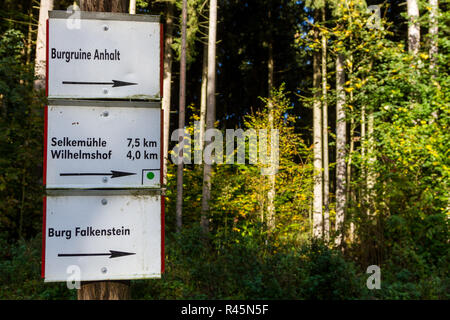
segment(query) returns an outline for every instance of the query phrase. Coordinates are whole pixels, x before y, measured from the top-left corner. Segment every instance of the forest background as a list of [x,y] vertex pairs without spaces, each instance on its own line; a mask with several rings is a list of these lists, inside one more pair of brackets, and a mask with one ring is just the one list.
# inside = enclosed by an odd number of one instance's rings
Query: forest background
[[[177,202],[177,179],[181,176],[175,165],[167,160],[166,237],[166,270],[161,279],[131,281],[131,294],[133,299],[449,299],[449,173],[449,22],[448,1],[426,0],[391,1],[333,0],[306,1],[284,0],[218,0],[217,5],[217,23],[210,25],[210,10],[217,1],[187,0],[186,75],[185,100],[180,101],[180,59],[182,51],[181,0],[137,0],[136,13],[161,15],[165,28],[165,82],[170,84],[164,93],[163,108],[171,116],[166,119],[170,132],[179,127],[180,105],[185,101],[186,130],[194,134],[194,121],[220,129],[279,129],[280,164],[278,174],[271,176],[260,175],[262,165],[213,164],[205,176],[205,165],[185,164],[182,171],[183,198]],[[74,2],[62,0],[2,0],[0,11],[0,299],[76,299],[76,290],[68,290],[65,283],[44,284],[40,276],[42,224],[43,114],[45,94],[39,86],[38,36],[39,14],[42,9],[66,10]],[[382,289],[370,290],[366,285],[370,265],[380,266]],[[214,70],[208,62],[210,30],[216,28]],[[208,67],[214,83],[211,100]],[[82,8],[94,0],[78,2]],[[128,0],[115,1],[128,8]]]

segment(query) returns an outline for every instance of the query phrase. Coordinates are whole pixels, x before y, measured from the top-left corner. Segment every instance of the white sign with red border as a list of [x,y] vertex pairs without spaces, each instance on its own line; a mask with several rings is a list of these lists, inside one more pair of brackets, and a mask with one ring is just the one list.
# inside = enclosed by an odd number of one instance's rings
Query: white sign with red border
[[46,109],[45,148],[45,183],[47,188],[52,189],[134,188],[161,188],[161,121],[162,113],[159,107],[159,103],[139,102],[130,102],[60,101],[50,100]]
[[42,274],[46,282],[65,281],[71,280],[80,281],[159,278],[164,268],[164,229],[163,205],[160,195],[147,195],[139,194],[131,195],[100,193],[90,192],[89,194],[75,195],[51,195],[46,197],[44,201],[44,223],[43,228],[44,244]]
[[83,12],[76,11],[71,14],[64,11],[50,11],[48,23],[47,65],[48,97],[53,98],[112,99],[160,99],[161,63],[161,40],[162,34],[159,16],[143,15],[133,15],[117,13]]

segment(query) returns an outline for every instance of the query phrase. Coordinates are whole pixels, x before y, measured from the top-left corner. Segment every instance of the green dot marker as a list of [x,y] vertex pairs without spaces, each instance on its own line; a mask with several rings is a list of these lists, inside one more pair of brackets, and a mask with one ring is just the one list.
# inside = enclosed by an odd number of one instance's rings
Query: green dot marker
[[152,180],[155,176],[156,175],[152,172],[148,172],[147,174],[147,178],[150,180]]

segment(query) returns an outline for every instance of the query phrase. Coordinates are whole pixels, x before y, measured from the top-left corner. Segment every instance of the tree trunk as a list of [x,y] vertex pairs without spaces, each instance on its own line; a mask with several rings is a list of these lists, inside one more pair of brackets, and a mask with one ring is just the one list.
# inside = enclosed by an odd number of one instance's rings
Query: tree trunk
[[129,0],[129,14],[136,14],[136,0]]
[[[329,221],[329,162],[328,139],[328,114],[327,91],[327,40],[325,35],[322,35],[321,41],[322,51],[321,59],[322,75],[322,128],[323,156],[323,209],[324,231],[324,235],[325,241],[329,239],[330,224]],[[321,8],[322,18],[322,22],[325,23],[326,19],[326,11],[325,6]]]
[[[429,54],[430,58],[430,67],[432,74],[432,78],[435,79],[438,72],[437,62],[438,46],[438,0],[429,0],[430,12],[430,24],[429,26],[430,44]],[[433,109],[432,115],[434,120],[438,118],[438,111]]]
[[[314,158],[313,162],[314,170],[313,180],[314,178],[313,195],[313,237],[318,238],[322,238],[323,224],[323,216],[322,218],[323,204],[322,165],[322,114],[320,98],[320,89],[321,81],[320,83],[321,74],[319,66],[319,52],[313,52],[313,88],[314,92],[313,109],[313,146]],[[318,31],[316,27],[314,33],[314,37],[318,42]],[[315,21],[317,22],[318,13],[316,8]]]
[[92,281],[90,282],[84,282],[81,284],[81,288],[78,292],[77,296],[78,300],[128,300],[131,298],[130,293],[130,281]]
[[204,145],[205,120],[206,116],[207,94],[208,67],[208,45],[206,42],[203,47],[202,75],[201,92],[200,115],[200,130],[199,135],[200,139],[200,143],[199,145],[201,150],[203,151]]
[[[186,39],[187,17],[187,0],[183,0],[182,7],[182,20],[181,45],[180,68],[180,78],[179,101],[179,129],[184,132],[185,122],[186,85]],[[182,224],[182,217],[183,195],[183,174],[184,162],[180,161],[177,167],[177,188],[176,211],[176,228],[178,232],[181,230]],[[179,154],[180,157],[183,158],[183,147],[182,147]],[[179,141],[182,146],[184,145],[183,141]],[[184,134],[180,139],[184,139]]]
[[33,25],[32,27],[33,19],[33,14],[32,9],[30,9],[29,14],[29,22],[27,35],[26,50],[26,63],[28,66],[31,62],[32,49],[33,43],[32,45],[33,33]]
[[346,203],[346,144],[346,117],[344,108],[345,102],[345,93],[344,89],[345,79],[345,75],[343,67],[344,59],[343,54],[338,54],[336,61],[336,89],[337,93],[336,112],[336,193],[336,232],[337,230],[336,244],[341,245],[343,238],[343,226]]
[[374,188],[376,180],[376,175],[374,167],[376,160],[375,153],[374,122],[374,116],[373,111],[368,112],[367,126],[368,146],[367,150],[368,154],[367,165],[367,176],[366,180],[367,192],[368,205],[369,207],[368,212],[368,216],[372,216],[371,212],[374,208],[374,199],[375,197]]
[[110,12],[125,13],[129,10],[128,0],[112,0],[108,1],[102,0],[80,0],[80,7],[82,11]]
[[[129,299],[131,298],[130,285],[130,281],[93,281],[91,282],[82,282],[81,287],[78,291],[78,300],[108,300]],[[110,1],[94,0],[81,0],[80,7],[82,11],[116,12],[127,12],[128,8],[126,0],[114,0]]]
[[[273,108],[272,95],[274,79],[274,68],[273,45],[271,37],[268,44],[268,96],[269,99],[268,104],[268,118],[270,133],[274,128],[274,119]],[[275,209],[276,181],[276,174],[273,172],[271,172],[268,177],[269,183],[269,189],[267,195],[268,204],[267,207],[267,226],[270,233],[275,229]],[[268,13],[270,22],[271,16],[271,12],[269,9]],[[271,145],[270,152],[272,153],[273,144],[271,140]],[[271,157],[271,161],[274,159]],[[272,166],[272,162],[270,165]]]
[[[215,95],[216,61],[216,38],[217,16],[217,0],[210,0],[209,24],[208,41],[208,69],[207,92],[207,104],[206,125],[206,129],[214,128],[214,125],[216,116]],[[202,229],[204,233],[209,233],[209,220],[208,215],[210,207],[209,203],[211,196],[211,188],[212,168],[211,164],[204,163],[203,172],[202,208],[201,221]]]
[[173,4],[169,2],[167,4],[167,12],[165,28],[164,50],[163,67],[163,92],[162,103],[164,128],[163,137],[163,153],[164,161],[163,184],[167,186],[167,169],[169,145],[170,120],[171,102],[171,93],[172,71],[172,63],[173,59],[172,48],[171,48],[173,40]]
[[40,6],[39,17],[37,38],[36,43],[35,71],[35,75],[36,79],[34,83],[35,90],[45,89],[46,65],[46,25],[48,17],[48,11],[53,10],[53,0],[40,0]]
[[420,47],[420,32],[419,15],[419,11],[418,7],[417,0],[407,0],[408,27],[408,51],[417,57]]
[[438,0],[429,0],[430,12],[430,24],[429,28],[430,42],[429,57],[430,55],[430,69],[432,69],[435,75],[437,72],[437,65],[438,43]]

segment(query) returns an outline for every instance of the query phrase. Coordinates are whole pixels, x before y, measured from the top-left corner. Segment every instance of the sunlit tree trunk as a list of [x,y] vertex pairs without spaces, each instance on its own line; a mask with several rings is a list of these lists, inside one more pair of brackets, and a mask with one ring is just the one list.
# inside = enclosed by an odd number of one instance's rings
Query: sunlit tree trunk
[[[314,92],[313,107],[313,148],[314,158],[313,162],[314,170],[313,201],[313,236],[316,238],[321,238],[323,229],[323,216],[322,218],[323,204],[322,165],[322,113],[320,97],[321,79],[321,75],[319,63],[320,56],[320,52],[313,52],[313,88]],[[318,42],[318,31],[316,27],[314,33],[314,37]],[[317,23],[318,14],[315,15]]]
[[[430,68],[432,72],[432,78],[435,79],[438,72],[437,62],[438,48],[438,0],[429,0],[430,12],[430,23],[429,27],[430,45],[429,51],[430,61]],[[433,109],[432,115],[434,120],[438,118],[438,111]]]
[[429,28],[430,42],[429,57],[430,55],[430,67],[436,74],[437,70],[437,65],[438,43],[438,0],[429,0],[430,12],[430,24]]
[[[322,52],[321,57],[322,83],[322,126],[323,168],[323,209],[324,231],[324,237],[327,241],[329,238],[330,225],[329,222],[329,161],[328,138],[328,116],[327,85],[327,39],[324,33],[321,38],[321,47]],[[325,23],[326,19],[326,11],[325,6],[321,8],[322,18],[322,22]]]
[[[268,99],[269,97],[268,106],[268,115],[269,129],[272,130],[274,129],[274,121],[273,108],[272,95],[274,80],[274,67],[273,46],[273,42],[271,37],[269,37],[268,48]],[[273,231],[275,227],[275,214],[276,176],[275,172],[268,174],[269,186],[267,197],[268,202],[267,209],[267,226],[269,231]],[[269,9],[268,14],[269,22],[271,18],[271,12]]]
[[136,14],[136,0],[129,0],[129,13],[132,14]]
[[[209,24],[208,39],[208,69],[207,92],[207,106],[206,125],[206,129],[214,128],[215,120],[216,116],[215,93],[216,67],[216,38],[217,16],[217,0],[210,0]],[[208,216],[210,207],[209,203],[211,196],[211,192],[212,168],[211,164],[204,163],[203,170],[202,208],[201,221],[202,230],[205,233],[209,232],[209,218]]]
[[374,126],[374,116],[373,111],[368,112],[367,127],[368,144],[367,153],[368,151],[367,158],[367,175],[366,179],[367,192],[369,208],[369,216],[373,215],[372,214],[373,208],[373,202],[375,197],[375,193],[374,188],[376,180],[376,173],[374,169],[375,164],[376,160],[375,151]]
[[420,33],[419,14],[419,10],[417,0],[407,0],[407,4],[408,26],[408,51],[417,57],[420,47]]
[[345,162],[347,153],[346,152],[346,117],[344,108],[345,102],[345,93],[344,89],[345,79],[344,66],[343,68],[344,58],[343,54],[339,53],[336,60],[336,90],[337,94],[336,109],[336,190],[336,229],[337,233],[336,244],[339,245],[342,243],[344,230],[343,227],[346,204],[346,164]]
[[48,17],[48,11],[53,10],[53,0],[41,0],[40,3],[39,18],[36,45],[35,70],[35,75],[36,79],[34,85],[35,89],[45,89],[46,65],[46,25]]

